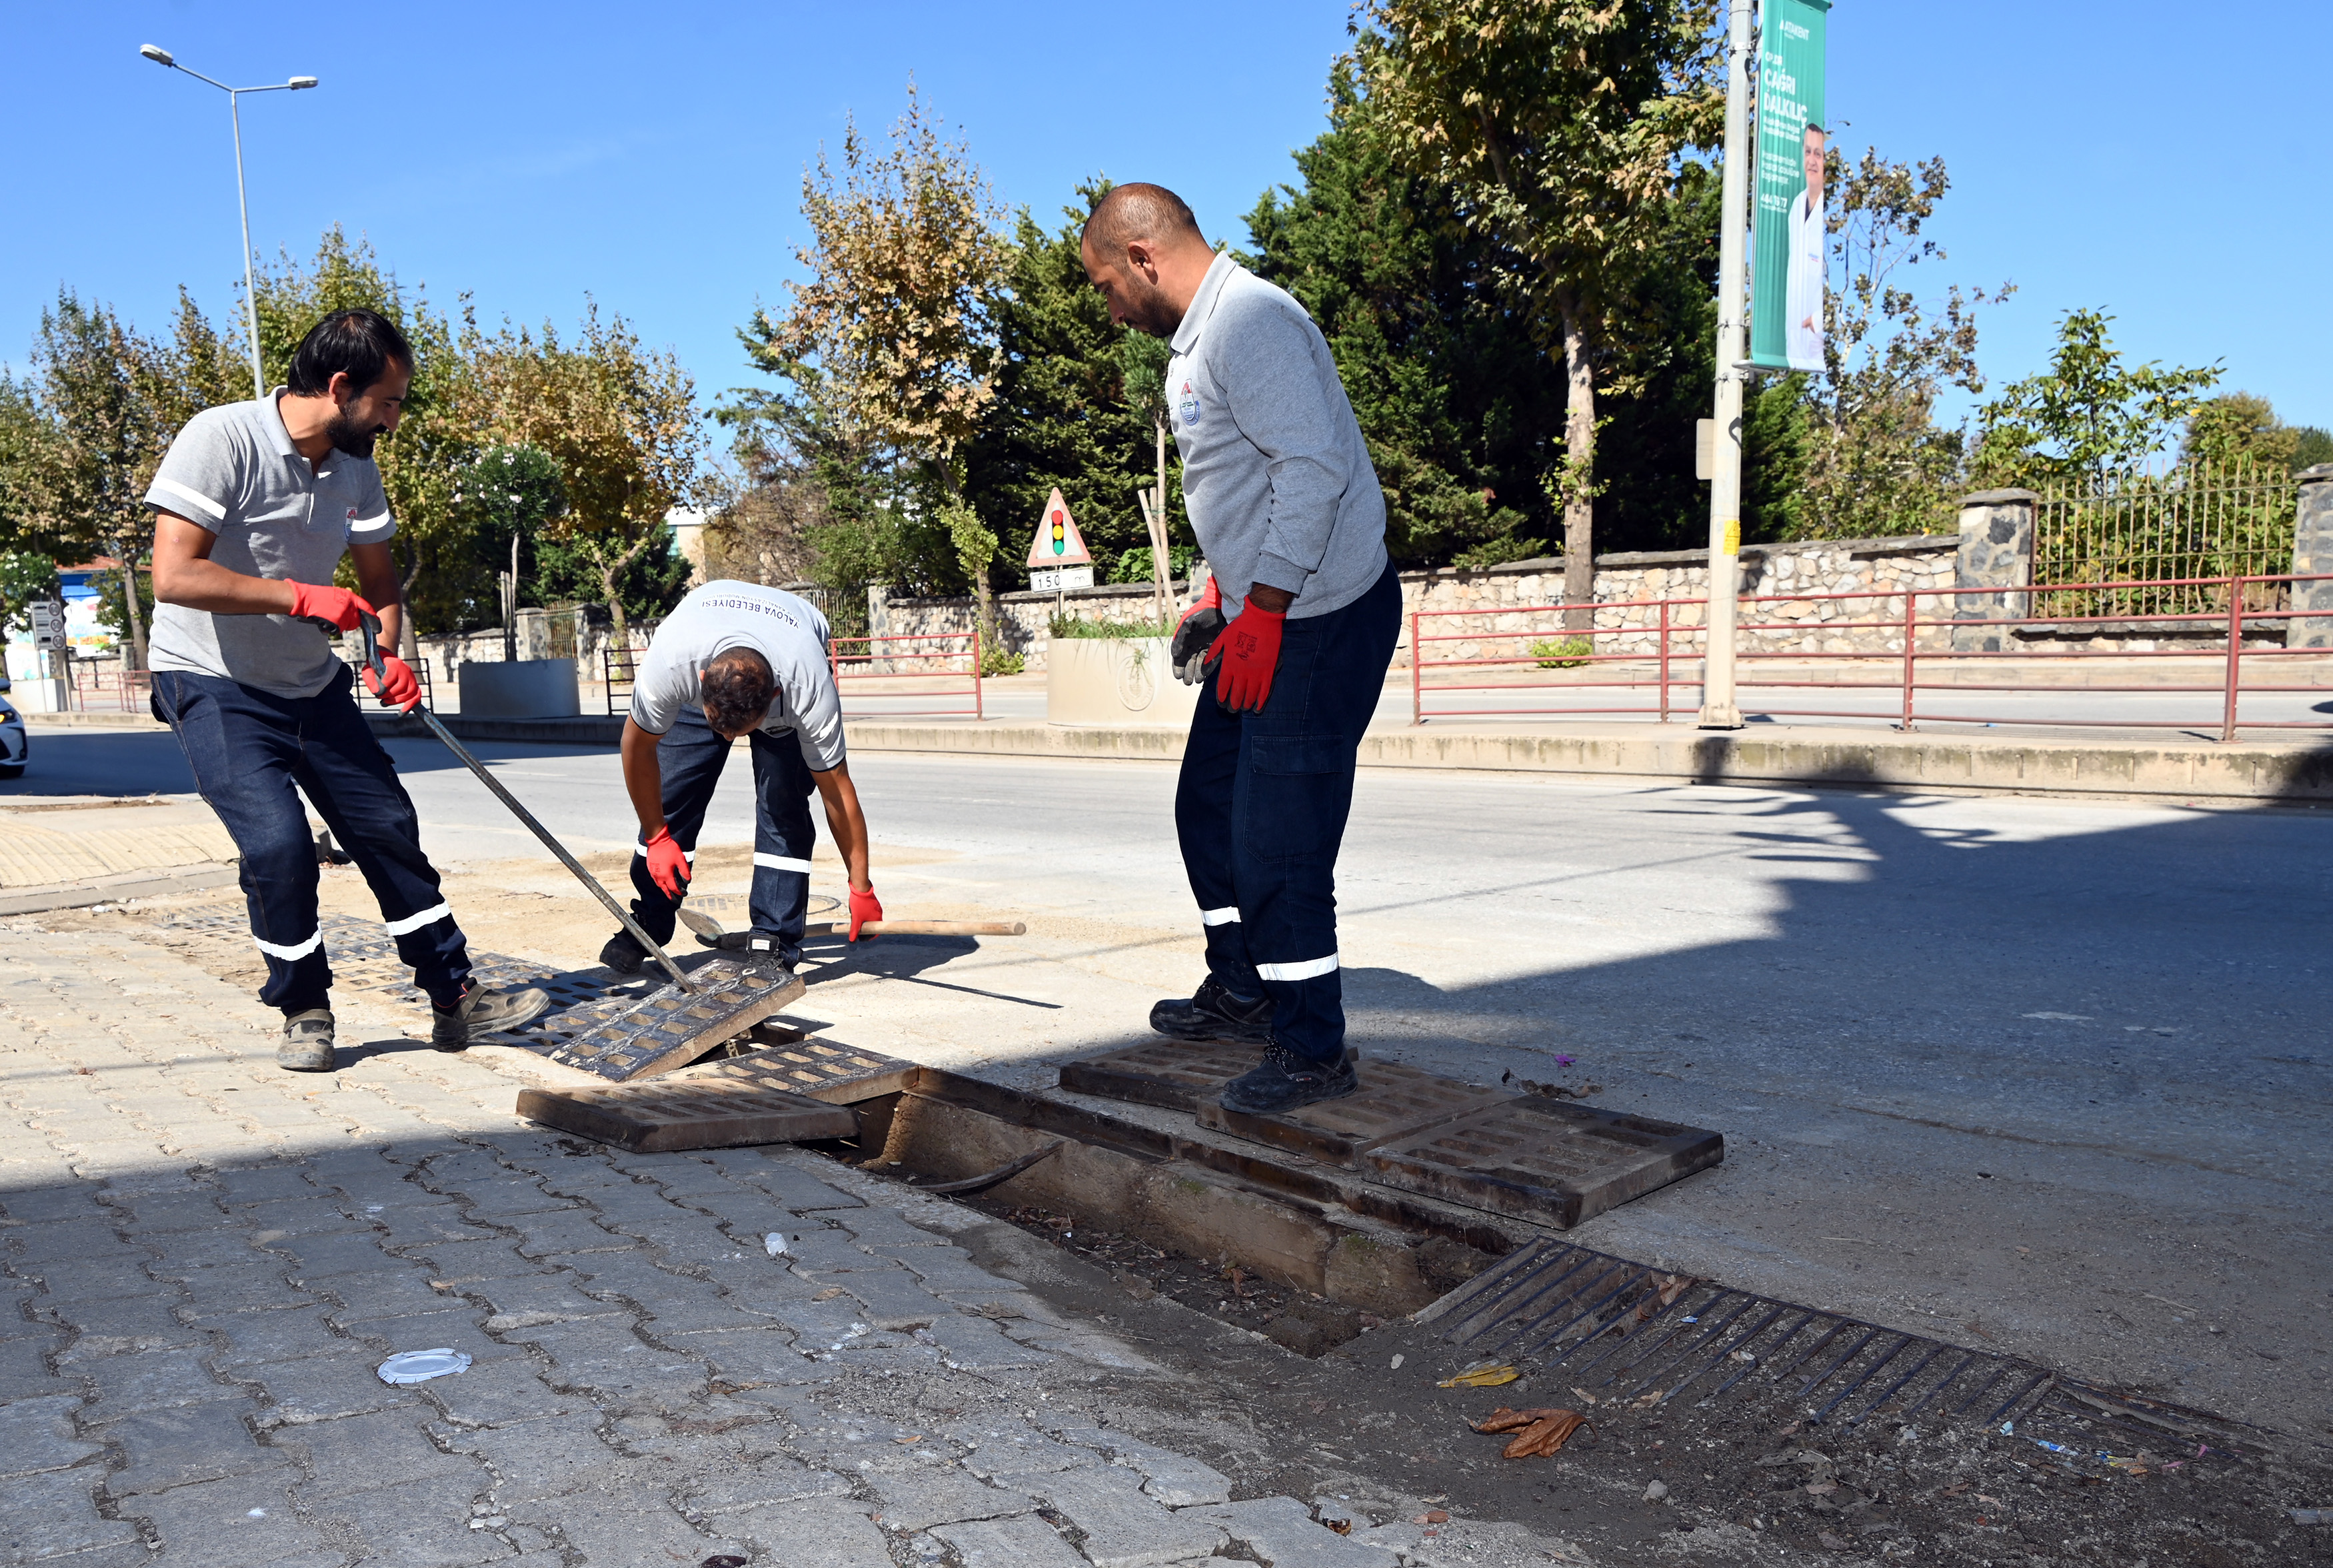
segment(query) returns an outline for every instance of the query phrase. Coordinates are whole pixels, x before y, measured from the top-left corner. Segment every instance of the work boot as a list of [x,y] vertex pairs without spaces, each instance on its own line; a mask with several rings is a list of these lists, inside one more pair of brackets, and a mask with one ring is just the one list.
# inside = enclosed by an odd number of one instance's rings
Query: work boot
[[601,964],[623,975],[638,975],[648,960],[648,954],[629,930],[620,928],[603,946],[598,957]]
[[1189,999],[1166,999],[1155,1004],[1148,1021],[1156,1031],[1180,1039],[1195,1041],[1218,1040],[1249,1044],[1268,1043],[1273,1005],[1268,997],[1248,999],[1236,996],[1210,975]]
[[741,959],[757,970],[792,973],[797,961],[782,956],[782,939],[765,932],[749,930],[720,932],[710,936],[700,931],[695,935],[698,944]]
[[299,1072],[331,1072],[334,1068],[335,1020],[328,1009],[313,1009],[286,1015],[283,1039],[277,1050],[278,1066],[285,1070]]
[[457,1052],[483,1035],[517,1028],[537,1018],[549,1009],[551,999],[546,992],[534,987],[510,992],[493,991],[474,983],[453,1008],[433,1007],[432,1047],[439,1051]]
[[1218,1102],[1227,1110],[1254,1114],[1274,1114],[1351,1094],[1359,1087],[1358,1076],[1349,1059],[1341,1056],[1333,1063],[1324,1063],[1299,1056],[1275,1042],[1268,1045],[1259,1066],[1226,1083]]

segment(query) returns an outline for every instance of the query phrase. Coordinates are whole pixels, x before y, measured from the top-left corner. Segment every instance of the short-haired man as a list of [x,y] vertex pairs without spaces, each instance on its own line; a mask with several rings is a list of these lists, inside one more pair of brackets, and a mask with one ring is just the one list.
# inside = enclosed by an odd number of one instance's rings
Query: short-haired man
[[[840,700],[830,664],[829,624],[816,607],[783,590],[734,580],[715,580],[691,591],[659,626],[638,673],[619,748],[625,785],[638,818],[640,836],[631,865],[635,918],[659,944],[669,940],[693,872],[691,865],[706,811],[734,739],[749,734],[755,781],[756,827],[748,931],[724,933],[714,944],[790,970],[800,960],[815,833],[806,802],[814,789],[821,797],[847,872],[850,940],[883,914],[869,878],[869,841],[863,813],[848,770]],[[602,948],[600,961],[621,972],[638,972],[648,956],[629,931],[619,930]]]
[[[396,531],[371,451],[398,424],[413,371],[413,350],[389,320],[353,309],[319,320],[296,349],[287,384],[262,398],[203,410],[177,435],[144,499],[155,512],[152,712],[175,731],[201,791],[237,844],[253,933],[269,968],[259,999],[287,1016],[278,1064],[293,1071],[329,1071],[334,1066],[331,973],[318,923],[318,856],[300,796],[302,791],[367,879],[399,953],[433,1004],[432,1046],[458,1051],[480,1035],[528,1023],[550,1005],[541,990],[498,993],[473,984],[466,943],[420,844],[417,812],[352,698],[353,679],[322,628],[355,629],[361,613],[378,613],[385,644],[395,645],[402,615],[399,581],[387,541]],[[408,710],[419,702],[418,684],[408,665],[389,655],[384,680],[364,680],[383,701]],[[342,554],[350,556],[362,595],[331,585]]]
[[1334,868],[1353,792],[1359,742],[1378,702],[1399,632],[1401,592],[1384,545],[1384,498],[1325,339],[1296,300],[1207,246],[1186,204],[1157,185],[1115,186],[1096,207],[1082,234],[1082,263],[1115,321],[1172,341],[1165,393],[1182,466],[1186,511],[1215,578],[1176,634],[1176,661],[1206,681],[1184,753],[1176,806],[1179,842],[1205,933],[1209,975],[1192,998],[1158,1003],[1150,1020],[1163,1034],[1264,1043],[1262,1064],[1224,1086],[1222,1104],[1234,1110],[1268,1114],[1350,1093],[1358,1082],[1347,1057],[1334,907]]

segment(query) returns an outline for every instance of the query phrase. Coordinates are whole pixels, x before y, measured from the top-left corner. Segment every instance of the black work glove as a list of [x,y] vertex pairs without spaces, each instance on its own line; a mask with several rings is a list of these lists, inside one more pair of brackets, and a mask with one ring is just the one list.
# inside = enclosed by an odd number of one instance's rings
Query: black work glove
[[1179,681],[1187,685],[1204,684],[1205,658],[1227,624],[1221,608],[1221,597],[1212,575],[1201,595],[1179,623],[1170,644],[1170,659]]

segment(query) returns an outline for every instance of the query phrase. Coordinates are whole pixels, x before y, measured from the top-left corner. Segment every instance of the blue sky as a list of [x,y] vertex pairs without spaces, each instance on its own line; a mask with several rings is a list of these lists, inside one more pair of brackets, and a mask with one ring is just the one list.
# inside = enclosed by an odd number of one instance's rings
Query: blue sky
[[[1004,203],[1052,216],[1084,176],[1157,179],[1187,196],[1210,234],[1246,240],[1240,217],[1321,127],[1326,70],[1347,39],[1341,0],[1191,1],[1168,12],[1061,5],[772,4],[412,4],[381,8],[149,0],[39,6],[14,0],[5,75],[15,154],[0,171],[10,241],[0,252],[0,359],[20,363],[43,303],[64,283],[158,330],[181,281],[217,317],[231,309],[239,261],[225,95],[138,58],[145,41],[236,85],[316,74],[320,90],[246,100],[245,128],[255,245],[302,253],[337,220],[442,304],[466,290],[487,318],[573,320],[587,292],[677,352],[708,396],[748,380],[733,333],[758,299],[777,301],[803,232],[797,206],[802,167],[852,114],[879,129],[899,111],[907,74],[966,136]],[[1829,104],[1845,147],[1947,159],[1954,186],[1935,229],[1951,257],[1921,269],[1932,284],[2019,285],[2009,304],[1983,311],[1980,360],[1996,385],[2041,368],[2057,316],[2077,305],[2113,311],[2118,340],[2136,357],[2183,363],[2225,359],[2229,384],[2268,396],[2290,420],[2333,425],[2333,326],[2319,305],[2333,223],[2318,188],[2324,141],[2301,52],[2322,33],[2322,13],[2290,0],[2194,5],[1841,0],[1832,14]]]

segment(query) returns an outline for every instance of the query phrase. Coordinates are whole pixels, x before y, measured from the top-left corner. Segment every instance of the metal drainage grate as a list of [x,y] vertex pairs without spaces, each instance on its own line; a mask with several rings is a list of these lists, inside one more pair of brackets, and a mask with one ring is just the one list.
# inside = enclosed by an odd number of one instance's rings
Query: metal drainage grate
[[2190,1439],[2231,1459],[2269,1451],[2271,1434],[2193,1410],[2067,1380],[2021,1358],[1966,1348],[1685,1276],[1544,1238],[1528,1244],[1419,1314],[1419,1322],[1444,1324],[1443,1339],[1487,1361],[1522,1363],[1552,1384],[1584,1392],[1599,1406],[1666,1407],[1681,1399],[1702,1408],[1725,1397],[1781,1406],[1802,1421],[1852,1428],[1874,1417],[2012,1427],[2020,1434],[2060,1433],[2063,1450],[2084,1456],[2101,1440],[2147,1439],[2161,1446]]
[[[520,1029],[481,1036],[482,1043],[507,1046],[547,1055],[568,1045],[577,1036],[607,1022],[657,988],[653,980],[586,971],[561,971],[531,961],[472,951],[473,976],[481,983],[498,990],[540,987],[552,996],[552,1007],[540,1018]],[[325,913],[318,923],[337,985],[373,991],[408,1006],[427,1007],[427,995],[412,983],[410,969],[397,955],[395,942],[373,923],[338,913]],[[250,950],[247,918],[241,911],[182,914],[162,924],[163,931],[191,933],[209,945],[241,955]]]

